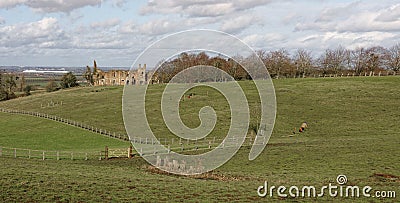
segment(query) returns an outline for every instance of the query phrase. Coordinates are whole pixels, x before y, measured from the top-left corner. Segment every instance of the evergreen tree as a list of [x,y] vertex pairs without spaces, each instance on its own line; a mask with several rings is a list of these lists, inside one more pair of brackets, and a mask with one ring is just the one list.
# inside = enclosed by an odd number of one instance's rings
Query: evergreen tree
[[61,80],[61,87],[64,88],[68,88],[78,86],[80,85],[77,83],[77,79],[75,75],[71,72],[70,72],[64,75],[63,76]]

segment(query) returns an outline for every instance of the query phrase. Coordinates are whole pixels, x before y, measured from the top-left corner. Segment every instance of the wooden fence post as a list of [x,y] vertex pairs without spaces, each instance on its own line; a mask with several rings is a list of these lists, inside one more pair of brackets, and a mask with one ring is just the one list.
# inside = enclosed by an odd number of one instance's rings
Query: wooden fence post
[[56,159],[59,160],[60,160],[59,157],[59,151],[57,151],[56,154]]
[[85,153],[85,160],[88,160],[88,153]]
[[31,157],[31,150],[29,148],[28,153],[28,159],[32,158]]
[[2,147],[0,145],[0,158],[2,155]]
[[108,146],[106,146],[105,149],[105,159],[108,160]]
[[128,149],[128,158],[132,158],[132,154],[133,150],[132,152],[133,148],[132,150],[132,145],[130,145]]
[[14,148],[14,158],[17,158],[17,150],[18,149]]
[[74,158],[74,155],[72,151],[71,153],[71,160],[75,159]]
[[43,151],[42,154],[42,160],[45,160],[45,151]]

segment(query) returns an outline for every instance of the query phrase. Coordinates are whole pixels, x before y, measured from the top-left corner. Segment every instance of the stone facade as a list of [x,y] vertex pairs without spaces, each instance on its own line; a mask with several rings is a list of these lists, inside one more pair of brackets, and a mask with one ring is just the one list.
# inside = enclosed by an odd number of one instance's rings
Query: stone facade
[[146,72],[146,64],[143,65],[143,68],[139,63],[139,68],[135,70],[130,71],[124,70],[117,70],[103,71],[97,68],[97,72],[94,76],[94,85],[97,86],[102,86],[123,85],[144,85],[152,83],[149,79],[152,78],[153,72],[151,71]]

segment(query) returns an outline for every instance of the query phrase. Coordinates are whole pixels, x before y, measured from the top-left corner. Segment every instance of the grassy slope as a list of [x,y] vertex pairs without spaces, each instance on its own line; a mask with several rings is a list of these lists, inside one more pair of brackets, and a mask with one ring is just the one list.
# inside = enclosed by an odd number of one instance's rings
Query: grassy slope
[[106,137],[87,131],[64,124],[45,119],[22,115],[12,115],[4,113],[0,113],[0,118],[1,122],[0,129],[0,146],[7,147],[12,147],[28,149],[45,150],[58,150],[84,152],[97,152],[103,150],[104,146],[115,147],[128,147],[130,143]]
[[[16,198],[24,201],[35,200],[106,200],[168,200],[172,201],[187,200],[239,200],[250,201],[254,199],[265,201],[270,199],[257,199],[256,189],[265,180],[274,185],[311,185],[320,186],[335,182],[336,175],[346,174],[350,184],[369,185],[376,189],[385,190],[395,190],[400,194],[399,181],[375,177],[374,173],[392,174],[399,176],[400,160],[400,134],[397,127],[400,122],[400,105],[398,101],[400,90],[398,86],[400,77],[383,77],[381,78],[353,78],[285,80],[274,80],[278,105],[278,114],[275,128],[270,143],[261,155],[254,161],[247,161],[249,148],[242,148],[236,156],[214,172],[229,177],[243,177],[242,181],[224,181],[191,179],[186,177],[164,176],[154,174],[142,168],[145,163],[140,158],[129,161],[89,162],[46,162],[28,160],[0,159],[2,175],[10,178],[1,179],[2,191],[1,200],[9,200]],[[119,103],[121,88],[110,87],[94,93],[90,88],[71,90],[63,94],[57,93],[0,103],[0,106],[52,113],[81,121],[93,122],[103,126],[107,129],[116,128],[121,125],[120,107],[113,105]],[[63,100],[68,110],[40,109],[40,100],[52,99]],[[305,119],[311,127],[304,133],[295,137],[286,136]],[[342,201],[369,201],[377,199],[336,199]],[[75,100],[79,104],[71,105],[77,95],[84,99]],[[96,117],[84,116],[92,111],[96,113]],[[313,199],[298,198],[297,201],[308,202]],[[105,107],[103,112],[94,107]],[[75,109],[81,106],[85,109]],[[327,198],[322,200],[333,201]]]
[[[43,94],[20,98],[13,100],[0,103],[0,107],[14,109],[45,113],[52,115],[56,115],[65,118],[81,122],[107,130],[112,130],[121,133],[125,132],[122,120],[121,107],[121,103],[122,87],[109,87],[105,88],[99,87],[94,88],[78,88]],[[52,106],[48,106],[51,102],[62,104],[64,105]]]

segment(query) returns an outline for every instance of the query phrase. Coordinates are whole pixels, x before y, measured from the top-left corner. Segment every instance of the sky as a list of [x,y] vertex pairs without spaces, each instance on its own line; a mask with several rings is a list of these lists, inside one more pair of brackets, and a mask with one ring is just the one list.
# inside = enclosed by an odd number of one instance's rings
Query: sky
[[400,35],[400,0],[365,0],[361,1],[337,0],[244,0],[161,0],[155,1],[129,0],[0,0],[0,66],[39,66],[82,67],[92,64],[94,59],[101,67],[130,67],[142,51],[152,43],[159,39],[173,33],[190,29],[213,29],[234,35],[256,50],[276,50],[282,48],[292,52],[298,49],[307,49],[317,56],[326,49],[340,46],[351,49],[362,47],[380,46],[389,47],[399,43]]

